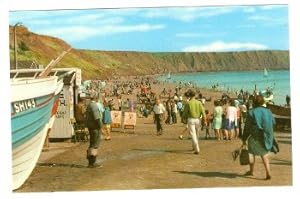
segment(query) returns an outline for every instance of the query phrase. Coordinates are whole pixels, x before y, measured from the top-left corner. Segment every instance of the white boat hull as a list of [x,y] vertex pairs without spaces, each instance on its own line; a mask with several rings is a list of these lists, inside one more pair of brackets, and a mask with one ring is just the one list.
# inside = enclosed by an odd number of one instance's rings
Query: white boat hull
[[41,79],[13,79],[11,82],[12,95],[11,99],[12,143],[12,165],[13,183],[12,188],[15,190],[21,187],[30,175],[34,168],[39,158],[44,144],[47,133],[52,126],[54,121],[57,108],[55,101],[58,100],[58,95],[63,85],[63,81],[58,81],[58,77],[49,77]]
[[13,159],[13,186],[13,190],[17,189],[23,185],[23,184],[30,175],[32,172],[38,160],[43,147],[44,143],[47,133],[48,127],[48,123],[42,130],[41,132],[40,132],[29,141],[23,144],[16,148],[12,151]]

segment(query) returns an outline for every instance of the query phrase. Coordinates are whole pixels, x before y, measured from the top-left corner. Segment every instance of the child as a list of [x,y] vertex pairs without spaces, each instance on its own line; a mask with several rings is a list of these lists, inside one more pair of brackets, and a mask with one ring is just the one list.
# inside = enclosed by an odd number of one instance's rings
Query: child
[[222,115],[222,129],[221,129],[223,136],[223,140],[228,140],[228,133],[226,129],[227,124],[226,115],[224,112]]
[[203,120],[202,123],[203,121],[202,128],[205,129],[206,134],[205,139],[210,139],[210,134],[209,129],[211,121],[211,115],[208,110],[205,110],[206,118],[206,124],[207,124],[205,127],[204,122]]
[[111,140],[111,126],[110,126],[112,122],[111,116],[111,112],[109,107],[107,103],[105,103],[104,106],[104,108],[102,120],[103,125],[102,130],[103,135],[104,133],[105,139],[106,140]]

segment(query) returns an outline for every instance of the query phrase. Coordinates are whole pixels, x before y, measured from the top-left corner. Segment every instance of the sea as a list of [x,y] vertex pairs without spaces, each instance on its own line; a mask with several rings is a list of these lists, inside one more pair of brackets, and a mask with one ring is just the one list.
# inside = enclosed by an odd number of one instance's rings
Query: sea
[[290,95],[290,70],[269,70],[266,75],[264,71],[241,71],[219,72],[199,72],[187,73],[167,74],[159,78],[159,79],[167,82],[176,83],[180,82],[194,85],[198,87],[198,88],[213,89],[213,86],[216,86],[216,90],[226,92],[234,93],[238,92],[242,89],[252,94],[255,89],[258,91],[263,91],[268,89],[272,90],[274,96],[273,100],[275,104],[280,105],[286,104],[286,95]]

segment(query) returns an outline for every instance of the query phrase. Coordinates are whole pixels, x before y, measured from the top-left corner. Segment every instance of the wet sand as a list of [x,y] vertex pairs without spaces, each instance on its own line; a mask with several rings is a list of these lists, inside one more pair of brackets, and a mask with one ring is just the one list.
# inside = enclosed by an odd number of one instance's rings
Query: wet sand
[[[103,166],[99,168],[87,168],[86,151],[88,142],[59,142],[55,143],[51,142],[48,150],[42,153],[35,169],[22,187],[14,192],[44,192],[122,190],[165,189],[190,188],[202,188],[276,186],[292,186],[292,135],[290,130],[275,131],[280,147],[280,153],[270,155],[270,160],[272,179],[268,181],[264,180],[265,172],[261,158],[257,157],[256,162],[254,176],[242,176],[248,170],[248,166],[241,166],[238,161],[232,161],[231,152],[240,147],[241,141],[237,139],[229,141],[224,140],[218,141],[214,139],[205,140],[205,132],[201,130],[199,143],[200,147],[200,155],[192,154],[192,141],[185,132],[183,140],[177,139],[186,126],[181,123],[170,125],[165,125],[165,130],[163,136],[157,136],[151,115],[147,118],[138,118],[135,133],[130,130],[113,129],[111,141],[102,140],[100,145],[98,161]],[[213,100],[221,97],[220,93],[202,90],[203,96],[212,97],[212,102],[206,102],[206,108],[212,110]],[[162,85],[156,85],[153,89],[162,90]],[[212,129],[210,134],[214,135]]]

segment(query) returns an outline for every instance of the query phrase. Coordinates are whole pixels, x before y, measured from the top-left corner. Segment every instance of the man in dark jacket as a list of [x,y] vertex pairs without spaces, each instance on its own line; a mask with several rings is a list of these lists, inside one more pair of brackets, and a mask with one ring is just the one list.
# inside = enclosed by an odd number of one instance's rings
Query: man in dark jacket
[[95,164],[99,145],[100,143],[100,130],[102,125],[101,123],[100,112],[99,110],[96,102],[98,98],[96,94],[92,94],[91,99],[91,101],[87,107],[86,113],[86,117],[87,127],[89,131],[90,139],[90,143],[89,147],[87,151],[87,158],[89,163],[87,167],[92,168],[99,166]]

